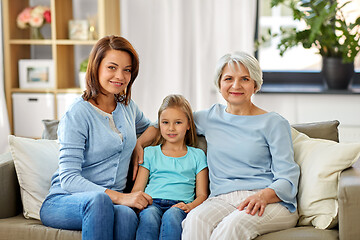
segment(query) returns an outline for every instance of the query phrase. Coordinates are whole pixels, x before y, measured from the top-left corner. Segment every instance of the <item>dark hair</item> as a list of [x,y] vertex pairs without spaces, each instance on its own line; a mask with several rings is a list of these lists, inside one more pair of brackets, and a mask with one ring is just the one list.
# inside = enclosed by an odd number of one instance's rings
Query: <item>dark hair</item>
[[[163,111],[167,109],[168,108],[177,108],[184,112],[189,122],[190,127],[185,136],[185,144],[189,146],[195,147],[197,143],[197,137],[192,110],[190,103],[181,95],[172,94],[165,97],[159,109],[158,114],[158,127],[160,130],[160,117]],[[163,144],[165,141],[160,132],[159,130],[155,141],[153,145],[156,145]]]
[[86,74],[86,89],[82,95],[83,99],[87,101],[92,98],[96,103],[96,99],[99,94],[103,94],[100,86],[98,73],[100,64],[109,50],[117,50],[126,52],[130,55],[132,60],[131,71],[131,78],[124,93],[114,94],[116,101],[120,102],[126,105],[128,104],[131,98],[131,89],[132,85],[136,78],[138,74],[139,68],[139,58],[137,53],[129,41],[122,37],[118,36],[110,35],[112,36],[106,36],[99,40],[94,46],[91,51],[89,58]]

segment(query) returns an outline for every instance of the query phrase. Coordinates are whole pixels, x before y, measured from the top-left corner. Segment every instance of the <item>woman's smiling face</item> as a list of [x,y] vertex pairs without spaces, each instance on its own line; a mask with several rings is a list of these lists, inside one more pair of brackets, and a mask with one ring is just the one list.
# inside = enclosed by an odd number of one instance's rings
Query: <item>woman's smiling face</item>
[[256,92],[256,86],[255,81],[250,78],[249,71],[240,63],[238,64],[235,63],[231,64],[226,64],[223,70],[222,75],[220,81],[220,91],[224,99],[226,100],[228,104],[233,105],[240,105],[247,102],[247,103],[251,102],[251,96]]
[[101,91],[106,95],[110,95],[118,94],[124,92],[131,78],[131,67],[132,61],[131,57],[127,52],[118,50],[113,50],[113,49],[106,52],[105,56],[101,62],[99,68],[99,82],[101,87]]

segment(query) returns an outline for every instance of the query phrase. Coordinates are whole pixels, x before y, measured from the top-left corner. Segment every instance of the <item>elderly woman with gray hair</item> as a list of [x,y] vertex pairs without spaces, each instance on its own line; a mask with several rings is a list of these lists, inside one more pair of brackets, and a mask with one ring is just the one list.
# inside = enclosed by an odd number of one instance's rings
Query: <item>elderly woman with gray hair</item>
[[237,52],[233,54],[227,54],[219,60],[216,69],[215,83],[227,104],[215,104],[209,109],[193,113],[198,134],[205,136],[207,143],[207,155],[211,193],[208,199],[189,213],[183,223],[182,239],[190,240],[213,239],[253,239],[262,234],[294,227],[298,219],[296,198],[300,171],[298,166],[294,161],[294,156],[289,122],[276,112],[268,112],[254,105],[251,100],[252,95],[259,91],[263,82],[261,69],[257,60],[253,57],[243,52]]
[[259,91],[263,82],[261,69],[257,60],[253,57],[243,52],[237,52],[233,54],[227,54],[219,60],[216,69],[215,83],[226,102],[226,106],[217,103],[207,110],[196,112],[194,117],[198,134],[205,136],[207,143],[207,153],[211,193],[209,198],[199,206],[190,212],[183,223],[182,239],[254,239],[259,235],[274,231],[290,228],[296,225],[298,218],[296,197],[300,172],[298,165],[294,162],[294,158],[290,128],[289,122],[275,112],[268,112],[254,105],[251,100],[252,95]]

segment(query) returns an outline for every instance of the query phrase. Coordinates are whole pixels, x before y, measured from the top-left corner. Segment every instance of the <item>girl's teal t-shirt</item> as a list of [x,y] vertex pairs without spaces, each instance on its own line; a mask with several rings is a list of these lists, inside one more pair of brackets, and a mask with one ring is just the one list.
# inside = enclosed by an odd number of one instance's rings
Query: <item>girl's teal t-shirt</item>
[[206,157],[204,152],[200,149],[187,146],[187,153],[185,156],[176,158],[167,156],[162,153],[160,145],[155,146],[151,146],[144,149],[144,163],[140,165],[149,170],[149,179],[147,187],[145,189],[145,193],[149,194],[153,198],[173,200],[181,201],[187,203],[192,202],[195,197],[196,175],[202,170],[207,167]]

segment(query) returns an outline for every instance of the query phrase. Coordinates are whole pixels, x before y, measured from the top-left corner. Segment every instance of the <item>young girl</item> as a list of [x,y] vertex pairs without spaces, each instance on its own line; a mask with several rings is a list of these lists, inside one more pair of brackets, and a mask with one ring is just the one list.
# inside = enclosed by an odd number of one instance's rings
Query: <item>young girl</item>
[[201,149],[197,149],[193,147],[196,142],[196,134],[191,107],[187,100],[182,95],[169,95],[163,101],[158,113],[158,124],[160,132],[154,146],[147,147],[144,151],[144,162],[140,167],[132,192],[144,191],[153,198],[153,203],[139,213],[140,220],[136,235],[136,239],[165,239],[169,240],[174,239],[180,239],[182,230],[181,223],[188,213],[194,208],[203,202],[208,197],[208,172],[205,154]]

